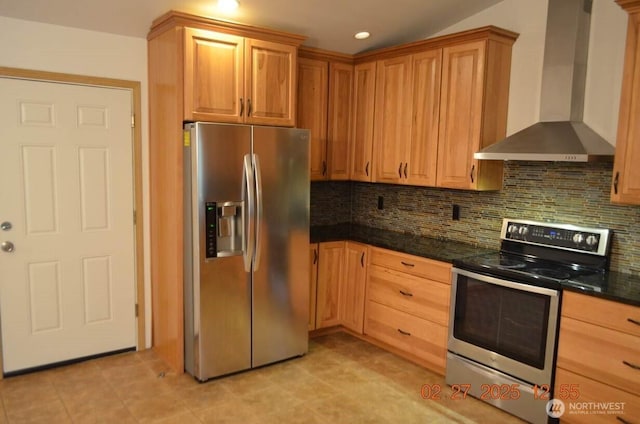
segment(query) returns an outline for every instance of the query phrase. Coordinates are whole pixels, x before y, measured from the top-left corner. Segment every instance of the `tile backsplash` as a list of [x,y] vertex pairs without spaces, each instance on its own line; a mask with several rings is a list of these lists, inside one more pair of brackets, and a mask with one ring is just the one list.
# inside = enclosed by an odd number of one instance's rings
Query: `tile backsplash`
[[[311,225],[323,225],[350,222],[384,229],[458,241],[490,248],[499,248],[499,233],[503,217],[557,222],[613,229],[611,268],[622,272],[640,273],[640,207],[610,204],[609,196],[612,171],[612,163],[586,163],[522,162],[505,162],[504,190],[497,192],[481,192],[354,182],[314,182],[311,186]],[[452,220],[453,205],[460,205],[459,220]],[[383,209],[378,209],[378,197],[383,197]]]

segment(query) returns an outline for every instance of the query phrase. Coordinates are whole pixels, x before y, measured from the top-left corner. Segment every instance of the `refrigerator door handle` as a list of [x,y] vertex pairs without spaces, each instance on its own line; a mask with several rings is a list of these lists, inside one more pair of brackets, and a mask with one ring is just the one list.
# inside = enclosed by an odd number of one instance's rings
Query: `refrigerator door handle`
[[251,272],[251,263],[254,253],[255,244],[254,241],[254,222],[253,218],[255,215],[255,191],[253,169],[250,154],[245,154],[243,162],[243,188],[244,200],[246,201],[248,212],[243,208],[243,235],[242,239],[243,247],[243,259],[245,272]]
[[260,245],[261,241],[261,224],[263,213],[263,199],[260,163],[259,158],[257,154],[253,154],[254,175],[255,181],[256,202],[255,247],[255,254],[253,266],[255,271],[259,269],[261,254],[261,249]]

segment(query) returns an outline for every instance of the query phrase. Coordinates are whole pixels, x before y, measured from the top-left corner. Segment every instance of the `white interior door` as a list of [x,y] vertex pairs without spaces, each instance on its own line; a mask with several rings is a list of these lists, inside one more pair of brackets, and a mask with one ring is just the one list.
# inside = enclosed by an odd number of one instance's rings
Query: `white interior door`
[[7,373],[106,352],[135,347],[136,341],[133,202],[132,117],[132,93],[128,90],[5,78],[0,78],[0,225],[7,223],[0,231],[0,269],[0,308],[3,360],[3,371]]

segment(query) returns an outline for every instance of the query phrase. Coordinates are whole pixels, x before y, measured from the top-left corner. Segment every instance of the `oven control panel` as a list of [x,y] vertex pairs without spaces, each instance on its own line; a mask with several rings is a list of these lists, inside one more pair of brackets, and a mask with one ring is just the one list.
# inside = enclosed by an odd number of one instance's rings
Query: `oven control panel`
[[504,219],[501,234],[501,239],[515,241],[530,244],[540,245],[601,255],[606,255],[609,247],[610,230],[575,226],[576,225],[545,223],[530,221]]

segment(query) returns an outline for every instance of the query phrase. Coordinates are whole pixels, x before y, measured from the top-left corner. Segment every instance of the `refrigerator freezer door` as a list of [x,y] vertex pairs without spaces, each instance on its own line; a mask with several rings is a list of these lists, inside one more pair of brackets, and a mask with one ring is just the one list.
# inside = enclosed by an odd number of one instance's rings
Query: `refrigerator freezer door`
[[253,290],[253,367],[259,366],[306,353],[308,349],[308,318],[309,276],[308,272],[309,220],[309,139],[308,130],[267,127],[253,127],[253,147],[255,172],[257,181],[258,217],[256,227],[257,241],[254,265]]
[[[225,257],[206,258],[206,203],[215,202],[218,207],[218,228],[216,232],[219,240],[231,240],[236,231],[245,231],[245,226],[232,225],[244,208],[246,191],[243,164],[245,155],[250,154],[251,138],[250,127],[244,126],[196,123],[191,137],[190,160],[191,177],[185,188],[191,195],[190,210],[192,233],[192,257],[185,267],[192,265],[192,284],[185,280],[186,293],[185,325],[186,345],[185,349],[187,370],[200,380],[251,368],[251,275],[245,271],[242,254]],[[191,308],[188,304],[191,296]]]

